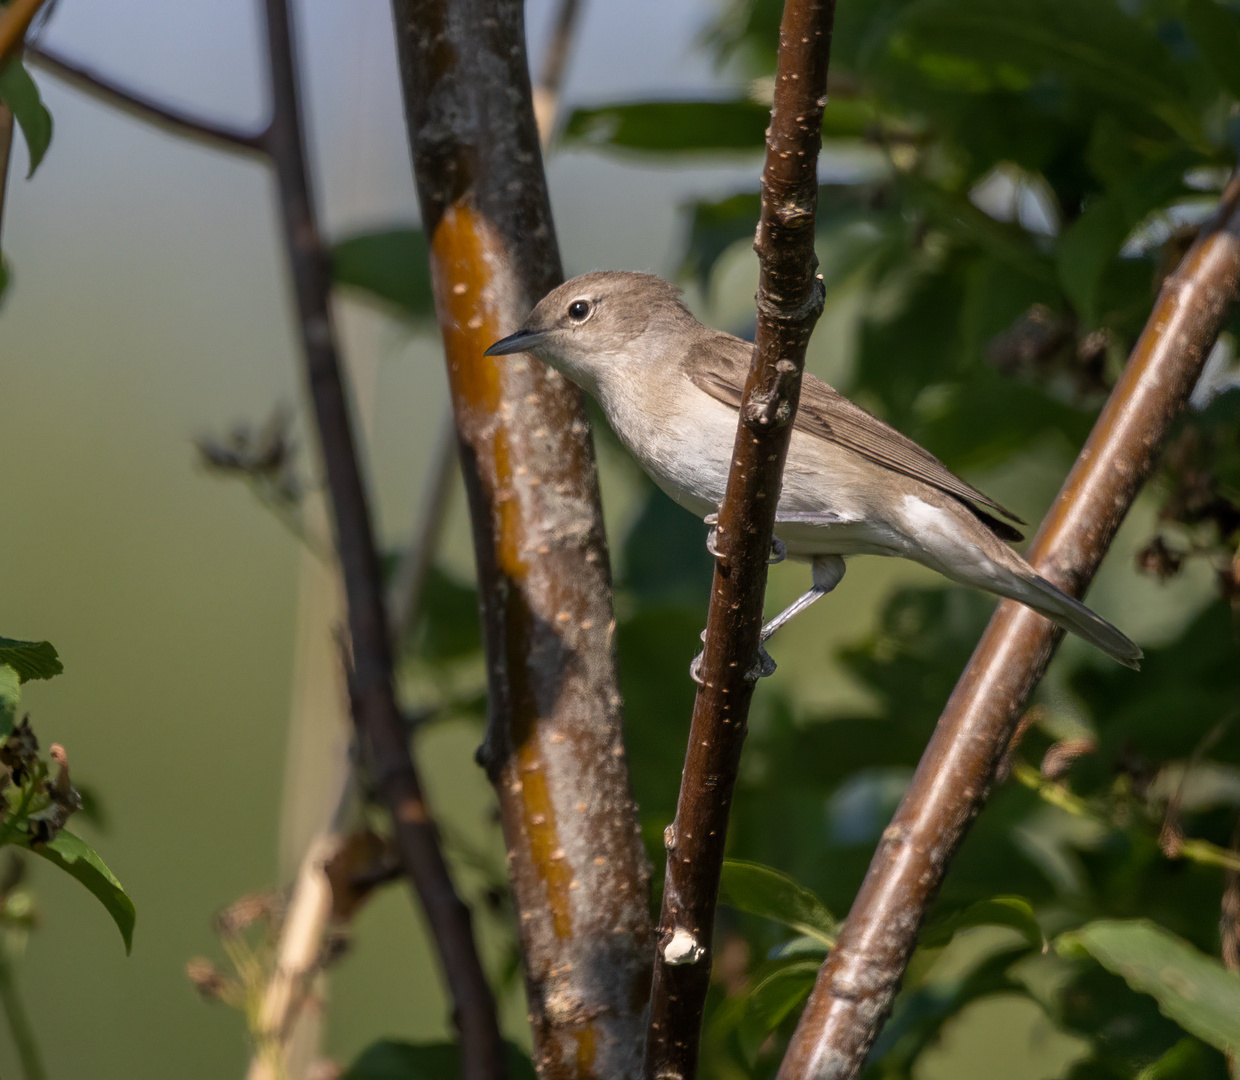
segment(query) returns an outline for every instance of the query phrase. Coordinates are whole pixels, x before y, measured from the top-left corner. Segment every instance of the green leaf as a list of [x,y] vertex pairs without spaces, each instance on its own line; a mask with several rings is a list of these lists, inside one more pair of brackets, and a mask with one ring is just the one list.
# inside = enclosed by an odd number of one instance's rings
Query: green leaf
[[415,629],[413,643],[416,654],[426,659],[442,661],[458,658],[481,650],[482,644],[479,622],[477,590],[471,585],[462,583],[437,567],[432,567],[425,584],[419,623]]
[[0,100],[10,109],[22,130],[29,152],[30,166],[27,178],[33,175],[43,158],[50,143],[53,125],[51,115],[42,102],[37,85],[19,59],[15,57],[0,67]]
[[340,240],[332,249],[332,275],[337,285],[359,289],[386,304],[393,305],[410,318],[434,318],[434,306],[426,238],[421,230],[413,228],[393,228],[388,230],[360,234]]
[[900,27],[912,36],[922,66],[938,64],[947,75],[964,61],[976,66],[970,70],[986,78],[984,83],[968,87],[974,91],[1003,87],[1022,88],[1046,73],[1054,73],[1068,83],[1128,108],[1152,113],[1175,131],[1196,137],[1199,124],[1187,101],[1182,79],[1162,42],[1112,0],[921,0],[908,6]]
[[932,923],[922,934],[919,943],[923,946],[932,947],[948,944],[960,931],[979,926],[1002,926],[1018,931],[1029,945],[1040,949],[1044,942],[1044,936],[1029,901],[1023,897],[1000,896],[979,901],[951,914],[943,920]]
[[[614,103],[575,110],[566,123],[563,136],[566,141],[587,143],[597,147],[658,153],[712,153],[763,150],[771,113],[770,105],[745,98],[716,101],[650,101]],[[869,99],[845,98],[829,101],[823,111],[823,139],[856,141],[867,136],[880,117],[875,103]]]
[[765,132],[770,120],[770,107],[747,99],[721,101],[655,101],[613,104],[575,110],[564,128],[565,141],[583,142],[599,147],[666,153],[671,152],[695,153],[733,151],[759,151],[765,146]]
[[21,679],[17,671],[10,664],[0,664],[0,738],[5,737],[13,731],[17,704],[21,696]]
[[1187,942],[1154,923],[1144,920],[1099,920],[1058,938],[1055,945],[1063,956],[1084,950],[1110,971],[1122,977],[1132,989],[1155,997],[1162,1012],[1191,1033],[1225,1053],[1240,1049],[1240,977],[1226,969],[1219,960],[1202,953]]
[[805,1000],[813,986],[820,965],[818,961],[799,960],[779,967],[758,980],[747,997],[743,1014],[738,1027],[738,1035],[744,1053],[752,1067],[767,1036],[800,1004]]
[[11,639],[0,637],[0,664],[7,664],[15,670],[22,682],[38,679],[49,679],[63,672],[63,666],[54,647],[47,641],[36,642]]
[[103,905],[113,919],[123,939],[127,954],[131,951],[136,912],[134,905],[119,882],[96,852],[82,840],[63,828],[55,838],[45,845],[33,846],[30,850],[56,865],[83,884]]
[[[448,1080],[461,1075],[460,1048],[454,1043],[415,1044],[391,1040],[380,1040],[367,1047],[345,1072],[341,1080]],[[528,1057],[519,1048],[506,1043],[508,1080],[536,1080],[535,1073]]]
[[1221,1063],[1211,1060],[1214,1052],[1195,1039],[1183,1038],[1162,1056],[1139,1073],[1136,1080],[1199,1080],[1224,1071],[1216,1067]]
[[1183,12],[1185,26],[1203,58],[1232,98],[1240,98],[1240,24],[1233,12],[1214,0],[1187,0]]
[[740,910],[777,922],[805,935],[815,938],[829,948],[833,947],[840,925],[816,895],[782,872],[756,862],[729,859],[724,862],[720,886],[719,902]]

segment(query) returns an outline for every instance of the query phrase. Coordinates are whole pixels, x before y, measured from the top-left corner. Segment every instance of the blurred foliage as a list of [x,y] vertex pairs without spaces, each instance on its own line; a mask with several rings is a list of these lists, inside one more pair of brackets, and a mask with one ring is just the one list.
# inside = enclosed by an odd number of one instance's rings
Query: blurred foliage
[[[38,741],[27,717],[16,719],[22,685],[30,680],[46,680],[63,673],[63,664],[50,641],[25,641],[0,637],[0,847],[11,845],[29,850],[55,865],[85,886],[105,908],[120,932],[127,952],[131,949],[136,912],[132,901],[95,850],[64,828],[70,816],[83,808],[83,798],[71,782],[67,755],[63,747],[53,743],[48,752],[56,769],[40,754]],[[0,888],[0,897],[9,895],[10,887]]]
[[[1155,294],[1212,207],[1235,158],[1240,112],[1240,6],[1199,0],[871,0],[837,7],[819,208],[819,258],[829,298],[849,294],[856,362],[849,392],[961,471],[1040,457],[1062,470],[1062,447],[1080,445],[1147,317]],[[868,1078],[912,1077],[947,1027],[978,1003],[1016,997],[1040,1009],[1047,1024],[1082,1041],[1065,1074],[1075,1079],[1226,1077],[1240,978],[1240,860],[1235,841],[1240,792],[1240,671],[1234,615],[1240,602],[1240,392],[1226,353],[1174,435],[1153,488],[1158,526],[1132,572],[1174,580],[1190,559],[1215,568],[1218,594],[1132,673],[1083,651],[1058,661],[1057,690],[1032,705],[991,801],[972,829],[935,903],[894,1011],[867,1065]],[[771,679],[756,699],[732,820],[703,1053],[705,1077],[771,1077],[816,970],[994,603],[947,585],[889,595],[875,634],[842,650],[837,659],[871,704],[855,711],[809,709]],[[618,646],[634,786],[656,875],[662,871],[662,829],[673,816],[693,688],[684,671],[698,646],[710,571],[700,524],[652,489],[617,550]],[[762,152],[781,3],[737,0],[707,35],[708,46],[752,80],[731,99],[597,103],[571,116],[564,138],[596,151],[664,157]],[[752,187],[689,206],[682,271],[709,291],[726,252],[751,242],[758,213],[757,172]],[[482,684],[474,610],[465,586],[438,575],[406,658],[417,671],[474,659],[473,694]]]

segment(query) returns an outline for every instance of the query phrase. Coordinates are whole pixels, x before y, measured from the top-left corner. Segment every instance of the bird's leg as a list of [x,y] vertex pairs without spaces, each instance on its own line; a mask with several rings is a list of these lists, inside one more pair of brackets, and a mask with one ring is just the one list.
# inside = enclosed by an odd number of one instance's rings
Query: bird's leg
[[765,643],[772,635],[792,618],[807,608],[818,599],[833,590],[842,578],[846,569],[844,559],[838,555],[819,555],[812,558],[812,587],[792,604],[763,627],[760,638],[760,643]]
[[[712,556],[720,557],[721,553],[718,549],[717,544],[718,532],[717,528],[718,520],[718,513],[710,513],[703,518],[704,524],[710,527],[706,543],[707,549]],[[771,554],[767,565],[773,565],[785,560],[787,556],[786,544],[777,537],[773,537],[771,544]]]
[[[764,648],[764,644],[774,633],[794,616],[807,608],[815,601],[833,590],[842,578],[846,568],[844,560],[840,555],[822,555],[812,558],[812,587],[792,604],[763,627],[761,632],[756,663],[746,674],[746,678],[753,681],[771,674],[776,670],[776,664]],[[702,685],[700,670],[703,653],[699,654],[691,664],[690,673],[694,681]],[[705,641],[705,630],[700,637]]]

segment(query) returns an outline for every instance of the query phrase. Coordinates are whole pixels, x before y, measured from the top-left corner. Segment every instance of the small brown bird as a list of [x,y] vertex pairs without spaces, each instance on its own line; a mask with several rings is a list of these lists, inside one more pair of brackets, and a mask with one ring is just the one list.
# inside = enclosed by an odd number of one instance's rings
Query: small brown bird
[[[1023,538],[1005,519],[1020,522],[1010,511],[952,473],[931,454],[808,373],[804,377],[777,512],[775,533],[791,557],[811,562],[813,587],[763,629],[763,639],[840,582],[848,555],[873,554],[909,558],[957,582],[1021,602],[1135,669],[1142,650],[1119,630],[1041,576],[1004,542]],[[586,274],[557,287],[539,302],[521,329],[486,349],[487,356],[527,352],[553,367],[597,399],[615,433],[659,487],[689,511],[709,519],[722,502],[736,432],[743,385],[751,360],[753,344],[702,325],[685,307],[676,288],[653,275],[611,271]]]

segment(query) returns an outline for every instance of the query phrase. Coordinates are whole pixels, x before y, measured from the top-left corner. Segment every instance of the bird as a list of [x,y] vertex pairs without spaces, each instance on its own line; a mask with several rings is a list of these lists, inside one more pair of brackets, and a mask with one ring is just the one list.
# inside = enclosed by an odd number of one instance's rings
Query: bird
[[[762,628],[761,642],[840,583],[848,556],[864,554],[900,557],[919,563],[957,583],[1020,602],[1131,668],[1138,669],[1143,651],[1121,631],[1036,572],[1009,544],[1023,539],[1015,514],[952,472],[933,455],[808,372],[804,374],[776,513],[775,536],[783,555],[811,564],[811,588]],[[676,502],[712,525],[723,499],[736,435],[742,392],[754,348],[750,342],[701,324],[685,305],[679,289],[655,275],[625,271],[596,271],[571,279],[545,294],[519,329],[484,350],[489,357],[526,353],[549,365],[596,399],[616,436],[656,484]]]

